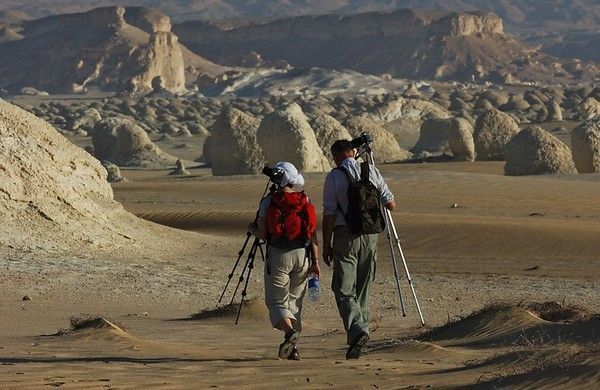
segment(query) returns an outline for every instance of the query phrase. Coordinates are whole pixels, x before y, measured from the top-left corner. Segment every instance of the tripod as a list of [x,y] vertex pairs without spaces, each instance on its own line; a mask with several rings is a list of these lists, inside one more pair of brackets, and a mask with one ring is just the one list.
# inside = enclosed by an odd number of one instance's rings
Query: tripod
[[[389,244],[391,254],[396,286],[399,298],[402,316],[406,318],[406,313],[405,304],[400,285],[400,278],[398,270],[395,248],[396,246],[400,255],[409,286],[410,286],[420,320],[421,323],[424,327],[425,323],[420,306],[416,293],[411,275],[410,274],[404,254],[392,215],[390,210],[384,207],[383,209],[387,230],[387,237]],[[356,157],[366,154],[367,161],[374,166],[373,150],[368,142],[366,142]]]
[[[242,308],[247,295],[248,286],[253,269],[257,253],[259,253],[264,263],[265,259],[265,251],[262,247],[266,244],[262,239],[255,238],[251,246],[239,277],[237,285],[232,295],[229,307],[233,306],[235,298],[243,282],[243,288],[241,292],[241,299],[237,311],[235,324],[238,324]],[[221,303],[225,295],[230,283],[234,276],[252,236],[252,232],[250,228],[246,233],[245,240],[237,256],[237,258],[231,271],[228,276],[227,282],[219,298],[218,303]],[[261,200],[264,198],[269,190],[269,181],[261,198]],[[258,222],[259,214],[259,210],[257,210],[253,224],[254,225]],[[274,184],[271,188],[271,193],[276,189]]]

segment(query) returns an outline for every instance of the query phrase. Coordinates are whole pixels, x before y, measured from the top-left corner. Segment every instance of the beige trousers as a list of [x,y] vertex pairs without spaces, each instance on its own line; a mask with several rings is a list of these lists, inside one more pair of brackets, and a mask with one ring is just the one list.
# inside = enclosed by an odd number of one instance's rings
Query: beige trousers
[[300,249],[284,250],[269,246],[264,268],[265,298],[265,302],[268,309],[271,322],[274,327],[283,319],[287,318],[291,319],[294,329],[301,331],[302,327],[301,321],[302,301],[306,292],[309,264],[304,247]]

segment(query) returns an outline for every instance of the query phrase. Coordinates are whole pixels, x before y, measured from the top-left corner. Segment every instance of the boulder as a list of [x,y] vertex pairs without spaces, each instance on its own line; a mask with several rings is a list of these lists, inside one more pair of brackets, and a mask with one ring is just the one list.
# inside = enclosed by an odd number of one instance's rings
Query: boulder
[[557,138],[548,132],[537,126],[532,126],[521,131],[512,138],[506,145],[504,150],[506,161],[504,170],[506,175],[516,176],[525,175],[556,174],[569,174],[576,173],[575,166],[569,148]]
[[448,136],[448,131],[451,124],[451,119],[446,119],[432,118],[424,121],[420,129],[420,134],[418,142],[411,150],[412,153],[417,154],[421,154],[422,152],[435,153],[444,153],[449,151]]
[[419,99],[408,99],[399,97],[369,111],[366,116],[370,119],[380,123],[387,123],[402,118],[418,118],[422,120],[429,117],[447,118],[451,116],[448,111],[435,103]]
[[265,162],[262,150],[257,141],[257,131],[260,125],[260,120],[233,107],[227,107],[219,116],[211,128],[211,135],[207,139],[204,148],[204,159],[212,165],[213,175],[218,176],[248,174],[257,174],[261,172]]
[[510,96],[510,101],[500,107],[501,111],[524,111],[530,108],[530,104],[520,95],[514,94]]
[[35,96],[49,96],[49,92],[39,90],[33,87],[24,87],[20,89],[20,94],[24,95]]
[[333,165],[330,149],[332,144],[337,140],[344,139],[351,140],[352,136],[345,127],[340,124],[335,118],[325,114],[321,114],[314,119],[311,124],[315,132],[316,138],[323,153],[330,161]]
[[562,121],[563,119],[562,110],[559,104],[556,100],[552,100],[547,106],[547,110],[548,114],[547,117],[547,121]]
[[92,132],[92,140],[95,156],[100,160],[106,160],[121,166],[152,168],[164,168],[173,166],[177,160],[177,158],[161,151],[150,139],[145,131],[132,120],[129,118],[124,117],[105,119],[97,123]]
[[545,122],[548,118],[549,113],[546,107],[541,107],[539,111],[536,113],[535,122],[540,123],[541,123]]
[[456,90],[452,92],[451,97],[452,98],[456,98],[460,99],[465,102],[470,102],[474,99],[473,95],[468,92],[464,90]]
[[593,173],[600,172],[600,116],[585,122],[573,130],[571,134],[571,140],[572,154],[575,165],[579,173]]
[[508,103],[509,99],[509,95],[504,92],[500,91],[488,90],[484,90],[480,95],[480,97],[489,101],[495,107],[499,107],[504,104]]
[[185,166],[180,158],[176,162],[175,167],[170,173],[169,171],[169,175],[188,175],[190,174],[185,167]]
[[456,97],[453,97],[451,101],[449,109],[452,111],[464,110],[468,110],[471,108],[469,104],[460,98]]
[[465,118],[454,118],[448,121],[450,123],[446,126],[447,132],[447,136],[449,147],[455,159],[463,161],[475,161],[475,149],[473,137],[473,127]]
[[113,183],[126,181],[126,179],[121,175],[120,168],[116,165],[108,161],[104,160],[105,161],[101,161],[103,167],[106,169],[107,173],[107,180],[109,183]]
[[494,107],[490,101],[484,98],[481,98],[476,101],[475,100],[474,107],[475,109],[490,110],[494,108]]
[[90,108],[85,110],[75,119],[71,130],[83,129],[84,130],[89,131],[93,130],[95,124],[102,120],[102,116],[98,110],[94,108]]
[[475,123],[473,135],[474,139],[477,158],[483,160],[504,160],[504,146],[509,142],[511,138],[519,132],[519,126],[512,117],[496,109],[488,111],[479,117]]
[[288,161],[295,165],[298,170],[304,172],[325,172],[331,170],[331,164],[325,156],[318,143],[314,132],[310,125],[306,116],[302,111],[299,105],[295,103],[291,103],[286,107],[278,110],[266,116],[260,125],[257,132],[257,140],[264,153],[266,160],[270,163],[281,161]]
[[591,119],[596,117],[600,117],[600,102],[593,97],[589,97],[582,103],[581,110],[581,114],[584,119]]
[[406,160],[412,156],[411,153],[401,148],[399,144],[391,133],[386,130],[375,122],[365,117],[354,117],[345,122],[345,126],[353,137],[357,137],[364,132],[369,133],[373,138],[373,145],[375,163],[389,163]]

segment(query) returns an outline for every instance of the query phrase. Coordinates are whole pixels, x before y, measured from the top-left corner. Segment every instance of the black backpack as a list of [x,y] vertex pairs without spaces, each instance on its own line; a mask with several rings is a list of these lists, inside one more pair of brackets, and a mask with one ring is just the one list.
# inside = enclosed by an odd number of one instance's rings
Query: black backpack
[[[381,206],[381,194],[378,188],[369,180],[370,169],[368,161],[361,164],[361,181],[356,181],[350,172],[342,167],[335,168],[345,172],[350,184],[347,192],[348,198],[348,212],[344,214],[347,225],[352,233],[359,235],[366,234],[377,234],[384,231],[386,225]],[[343,214],[343,211],[338,203],[338,208]]]

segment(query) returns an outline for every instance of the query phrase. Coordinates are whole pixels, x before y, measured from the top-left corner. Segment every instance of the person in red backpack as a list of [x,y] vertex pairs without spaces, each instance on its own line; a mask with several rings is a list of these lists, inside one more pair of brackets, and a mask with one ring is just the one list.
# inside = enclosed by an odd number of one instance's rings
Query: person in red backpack
[[320,278],[320,269],[318,257],[318,243],[316,235],[317,222],[315,209],[301,189],[304,185],[304,179],[293,164],[286,162],[279,162],[272,168],[279,171],[280,182],[276,184],[278,189],[267,196],[261,201],[258,221],[252,232],[256,237],[267,240],[268,246],[264,269],[265,301],[269,311],[269,316],[273,327],[285,333],[284,341],[280,345],[278,355],[279,359],[300,360],[296,347],[302,328],[301,318],[302,310],[302,302],[306,292],[308,276],[313,273]]

